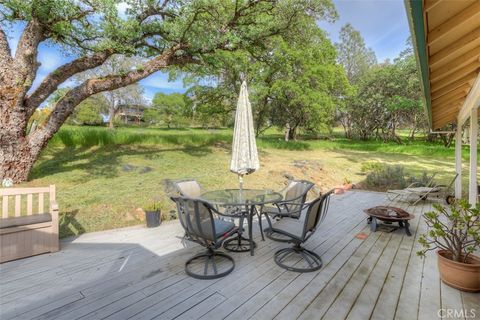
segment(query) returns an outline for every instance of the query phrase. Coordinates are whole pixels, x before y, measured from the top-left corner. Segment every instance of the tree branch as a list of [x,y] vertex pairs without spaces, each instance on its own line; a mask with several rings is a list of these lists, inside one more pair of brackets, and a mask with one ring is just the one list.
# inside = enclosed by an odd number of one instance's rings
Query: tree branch
[[11,51],[8,42],[7,37],[2,27],[0,25],[0,62],[3,66],[10,62],[12,58],[11,55]]
[[89,56],[82,57],[61,66],[48,75],[34,92],[28,97],[26,99],[25,103],[28,110],[27,119],[31,116],[37,107],[57,89],[59,85],[75,74],[94,68],[102,64],[113,54],[113,50],[105,50]]
[[31,145],[43,145],[60,127],[72,112],[77,105],[87,98],[95,94],[100,92],[112,90],[132,84],[146,77],[155,72],[170,66],[190,62],[191,57],[180,56],[175,58],[176,51],[186,48],[184,45],[178,44],[156,57],[147,62],[141,70],[134,70],[129,72],[124,75],[111,75],[100,78],[95,78],[84,81],[83,83],[67,92],[57,103],[54,108],[42,130],[37,130],[28,138]]
[[22,74],[24,81],[30,81],[30,83],[25,83],[24,86],[29,88],[30,87],[36,73],[38,66],[36,59],[38,50],[38,44],[45,39],[44,28],[36,18],[32,18],[25,28],[20,38],[15,55],[14,62],[15,69]]

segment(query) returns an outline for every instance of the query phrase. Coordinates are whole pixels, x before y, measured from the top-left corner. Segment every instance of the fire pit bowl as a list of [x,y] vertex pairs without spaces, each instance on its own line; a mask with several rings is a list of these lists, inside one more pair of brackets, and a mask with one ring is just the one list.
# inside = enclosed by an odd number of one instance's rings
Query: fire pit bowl
[[370,226],[372,232],[376,232],[378,225],[378,220],[383,221],[387,223],[397,222],[400,228],[405,228],[405,231],[408,236],[411,236],[411,233],[409,229],[409,220],[413,219],[415,216],[411,214],[400,208],[388,206],[376,206],[363,211],[369,216],[367,222]]

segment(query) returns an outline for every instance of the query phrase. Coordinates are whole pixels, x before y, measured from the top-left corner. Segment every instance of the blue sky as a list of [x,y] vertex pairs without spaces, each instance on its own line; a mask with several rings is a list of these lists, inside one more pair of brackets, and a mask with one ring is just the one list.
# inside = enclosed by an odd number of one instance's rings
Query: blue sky
[[[342,26],[349,22],[356,29],[360,31],[367,45],[375,51],[378,61],[395,58],[404,49],[406,41],[409,35],[409,31],[403,0],[333,0],[340,17],[334,24],[319,21],[319,26],[326,31],[333,42],[338,42],[338,34]],[[64,54],[56,47],[46,44],[41,44],[39,51],[39,60],[41,64],[33,87],[39,84],[44,77],[61,65],[74,58]],[[181,79],[169,83],[167,74],[158,72],[139,82],[145,89],[146,98],[151,100],[156,92],[163,92],[168,93],[185,91]],[[18,41],[23,26],[18,24],[8,32],[10,45],[13,51]]]

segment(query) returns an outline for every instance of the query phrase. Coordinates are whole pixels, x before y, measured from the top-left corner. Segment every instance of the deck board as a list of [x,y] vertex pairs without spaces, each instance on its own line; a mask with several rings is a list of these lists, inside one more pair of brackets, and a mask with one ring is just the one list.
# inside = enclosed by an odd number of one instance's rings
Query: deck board
[[[416,215],[411,227],[413,237],[407,237],[401,229],[393,232],[370,232],[363,209],[385,203],[385,195],[381,193],[353,191],[333,197],[328,217],[305,246],[321,255],[324,265],[319,271],[300,274],[281,269],[273,261],[273,253],[287,244],[261,240],[257,225],[253,234],[258,245],[253,258],[247,253],[232,254],[236,264],[235,270],[225,278],[203,281],[188,277],[183,271],[185,259],[202,250],[198,245],[182,242],[183,231],[178,222],[169,222],[154,230],[136,227],[82,235],[75,239],[62,241],[62,250],[57,253],[37,256],[0,265],[0,319],[250,319],[320,319],[437,319],[438,308],[475,309],[480,313],[480,294],[462,293],[441,283],[436,268],[436,257],[431,253],[423,260],[415,254],[420,247],[416,240],[426,227],[420,218],[423,211],[432,209],[429,201],[408,209]],[[361,231],[368,237],[363,240],[355,237]]]

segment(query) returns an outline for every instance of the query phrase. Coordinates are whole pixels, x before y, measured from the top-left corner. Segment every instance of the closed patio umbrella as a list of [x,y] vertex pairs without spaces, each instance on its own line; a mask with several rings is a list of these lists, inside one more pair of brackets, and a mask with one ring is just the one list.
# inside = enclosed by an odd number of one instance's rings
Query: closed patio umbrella
[[249,101],[246,81],[243,81],[241,88],[236,110],[232,150],[232,156],[230,170],[238,175],[241,190],[243,187],[243,176],[251,173],[259,169],[260,166],[257,151],[251,106]]

